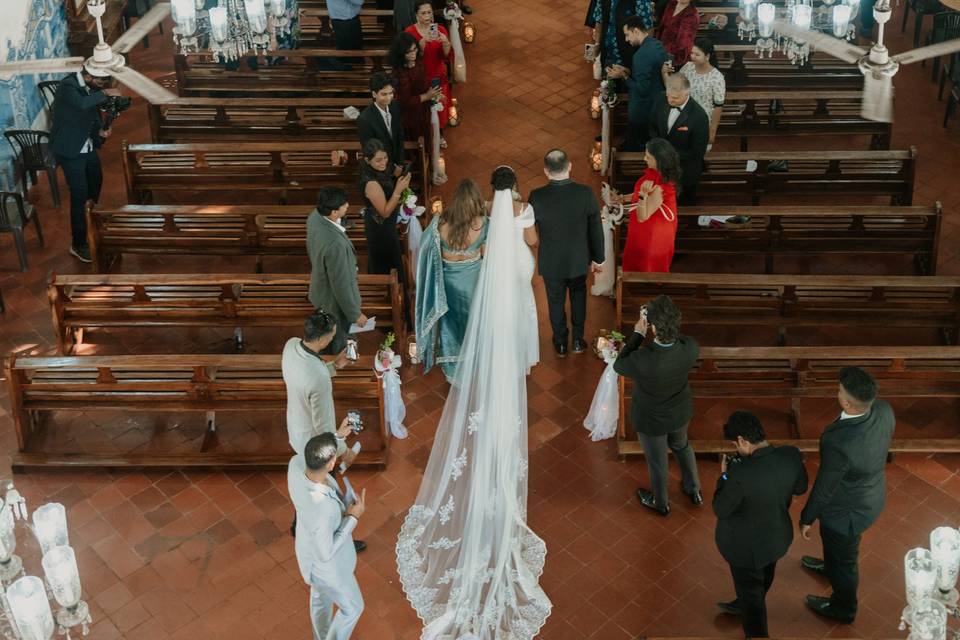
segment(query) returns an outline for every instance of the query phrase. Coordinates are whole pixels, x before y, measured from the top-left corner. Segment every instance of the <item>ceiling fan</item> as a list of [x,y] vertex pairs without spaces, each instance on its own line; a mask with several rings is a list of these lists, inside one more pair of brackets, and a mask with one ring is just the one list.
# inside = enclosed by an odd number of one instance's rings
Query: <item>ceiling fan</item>
[[106,9],[106,0],[87,0],[88,12],[95,18],[99,40],[91,58],[76,57],[28,60],[0,64],[0,76],[41,73],[66,73],[75,72],[85,67],[96,75],[109,75],[152,103],[163,103],[175,100],[177,96],[149,78],[126,65],[124,55],[171,13],[170,2],[156,4],[110,46],[104,40],[101,18]]
[[874,17],[879,26],[878,40],[869,51],[844,41],[825,34],[800,28],[788,22],[774,21],[773,29],[798,41],[805,41],[815,48],[841,60],[857,64],[864,77],[864,95],[860,114],[865,119],[884,122],[893,122],[893,78],[901,64],[907,64],[960,51],[960,38],[912,50],[891,56],[884,44],[884,26],[891,16],[891,0],[880,0],[873,6]]

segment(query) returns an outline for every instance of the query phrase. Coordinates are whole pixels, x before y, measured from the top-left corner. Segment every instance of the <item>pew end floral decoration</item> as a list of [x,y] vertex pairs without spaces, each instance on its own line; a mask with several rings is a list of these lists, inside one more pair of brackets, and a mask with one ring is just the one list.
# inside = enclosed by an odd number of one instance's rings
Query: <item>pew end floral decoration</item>
[[384,414],[391,433],[395,437],[399,439],[407,438],[408,433],[403,423],[406,415],[406,411],[400,388],[401,382],[397,369],[402,365],[402,359],[400,355],[395,353],[392,348],[396,340],[396,336],[393,332],[389,332],[376,353],[374,364],[374,372],[378,379],[382,380],[384,391]]
[[424,206],[417,204],[418,197],[411,188],[407,187],[401,194],[401,204],[398,216],[398,222],[403,223],[408,223],[413,218],[421,216],[426,210]]
[[614,330],[602,332],[596,339],[593,346],[595,355],[607,363],[615,361],[619,354],[625,343],[625,336],[621,332]]
[[590,431],[591,440],[596,441],[611,438],[615,435],[619,416],[619,407],[618,376],[614,369],[614,364],[625,342],[624,335],[618,331],[613,330],[602,332],[595,341],[593,346],[595,352],[606,364],[593,398],[588,413],[583,422],[584,427]]

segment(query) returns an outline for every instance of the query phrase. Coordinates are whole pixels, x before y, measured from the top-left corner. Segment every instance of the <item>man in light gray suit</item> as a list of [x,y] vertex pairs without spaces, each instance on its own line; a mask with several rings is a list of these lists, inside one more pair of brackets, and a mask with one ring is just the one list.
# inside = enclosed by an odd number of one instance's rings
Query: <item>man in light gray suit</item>
[[[356,552],[353,544],[352,533],[365,509],[365,489],[353,504],[345,504],[345,499],[332,475],[337,459],[337,443],[334,434],[324,433],[312,438],[307,442],[303,456],[295,455],[290,461],[288,468],[288,490],[297,511],[295,552],[302,577],[310,587],[311,615],[314,640],[348,640],[363,611],[364,603],[354,572],[356,567]],[[332,609],[335,604],[338,610],[336,616],[332,618]]]
[[340,353],[345,347],[351,323],[364,324],[368,321],[361,309],[361,301],[357,278],[357,265],[354,247],[341,222],[348,209],[347,193],[342,189],[335,187],[324,187],[319,190],[316,209],[309,216],[307,222],[307,250],[312,266],[309,293],[309,299],[316,309],[321,309],[334,317],[338,326],[332,340],[322,352],[328,354]]

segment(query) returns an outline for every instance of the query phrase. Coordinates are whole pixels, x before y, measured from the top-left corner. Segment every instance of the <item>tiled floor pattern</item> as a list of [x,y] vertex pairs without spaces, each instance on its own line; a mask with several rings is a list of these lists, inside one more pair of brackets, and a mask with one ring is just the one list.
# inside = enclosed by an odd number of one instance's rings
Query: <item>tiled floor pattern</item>
[[[16,484],[35,506],[51,499],[66,504],[86,594],[95,620],[93,639],[308,638],[307,590],[299,578],[287,529],[291,515],[283,473],[51,472],[18,475]],[[653,517],[638,506],[632,492],[647,480],[643,460],[617,461],[613,442],[591,443],[581,425],[602,366],[589,354],[557,361],[543,339],[544,357],[530,377],[530,523],[547,542],[549,552],[543,583],[556,608],[540,637],[550,640],[637,638],[645,635],[738,637],[738,621],[717,614],[713,602],[732,597],[731,581],[711,539],[714,520],[709,508],[693,509],[673,486],[674,510],[668,520]],[[459,177],[472,176],[484,185],[492,167],[505,162],[516,168],[524,191],[543,182],[539,159],[547,148],[560,145],[573,156],[575,177],[586,181],[587,152],[598,125],[586,118],[586,101],[594,85],[580,56],[584,39],[581,2],[475,0],[478,41],[468,48],[469,82],[456,89],[465,119],[450,135],[448,194]],[[799,555],[817,552],[817,543],[798,540],[781,566],[768,602],[774,634],[813,637],[895,637],[902,590],[900,559],[908,548],[924,543],[931,527],[960,520],[960,456],[941,455],[929,457],[900,456],[889,466],[889,503],[880,521],[865,537],[862,560],[862,611],[853,626],[836,626],[812,617],[801,604],[804,593],[826,593],[827,585],[799,569]],[[389,468],[381,473],[352,471],[354,483],[368,489],[370,505],[357,533],[370,544],[357,569],[367,608],[354,637],[366,640],[416,639],[420,626],[398,587],[393,551],[400,520],[416,493],[446,389],[437,372],[425,377],[404,371],[410,439],[394,442]],[[954,182],[960,162],[957,124],[947,133],[938,126],[943,113],[925,69],[911,65],[897,76],[899,119],[894,128],[894,148],[917,145],[921,159],[915,202],[943,201],[947,214],[939,263],[941,274],[960,271],[960,226],[955,222],[960,196]],[[0,281],[9,309],[0,319],[0,351],[52,352],[49,312],[43,284],[48,271],[71,273],[83,269],[69,257],[66,204],[54,211],[43,179],[33,195],[43,216],[47,247],[29,241],[31,271],[20,274],[9,238],[0,238]],[[155,419],[98,412],[57,420],[56,437],[126,448],[144,447],[153,433],[189,449],[191,415]],[[231,352],[229,331],[189,330],[180,332],[93,332],[79,353]],[[955,434],[956,406],[931,399],[896,404],[902,433]],[[118,152],[121,139],[146,140],[145,110],[140,104],[117,123],[104,157],[107,178],[104,203],[124,202]],[[698,403],[694,433],[713,435],[733,403],[756,410],[775,432],[784,422],[784,405],[732,400],[728,403]],[[252,271],[253,265],[219,260],[127,258],[125,272]],[[264,425],[231,416],[220,429],[245,445],[286,447],[281,415]],[[168,39],[153,38],[149,50],[138,49],[131,55],[136,68],[155,76],[171,72]],[[16,447],[5,388],[0,393],[0,476],[9,475],[9,453]],[[590,332],[612,325],[613,305],[606,299],[590,300]],[[811,430],[829,421],[836,410],[829,402],[804,404],[804,420]],[[252,332],[247,337],[249,352],[278,350],[278,336]],[[709,498],[718,472],[714,460],[701,460],[702,482]],[[38,572],[36,551],[25,537],[20,541],[30,568]],[[293,259],[270,264],[271,271],[304,269]],[[815,344],[825,337],[814,332],[798,337],[797,344]],[[910,40],[895,34],[891,50],[900,51]],[[706,331],[698,336],[707,344],[718,337]],[[536,289],[543,309],[542,283]],[[810,140],[794,142],[817,149]]]

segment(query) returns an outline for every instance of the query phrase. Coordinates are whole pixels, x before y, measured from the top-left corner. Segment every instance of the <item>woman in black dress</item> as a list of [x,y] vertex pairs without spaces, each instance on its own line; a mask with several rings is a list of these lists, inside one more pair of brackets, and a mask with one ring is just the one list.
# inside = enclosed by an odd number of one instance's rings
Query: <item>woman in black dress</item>
[[401,246],[397,228],[397,221],[402,192],[409,186],[411,177],[409,173],[405,173],[395,180],[387,169],[389,163],[388,154],[381,141],[372,137],[363,147],[364,159],[361,163],[360,174],[360,189],[364,196],[365,205],[363,213],[364,227],[368,250],[367,271],[372,274],[389,274],[391,269],[397,269],[399,280],[403,283],[405,279]]

